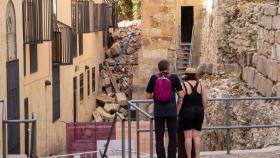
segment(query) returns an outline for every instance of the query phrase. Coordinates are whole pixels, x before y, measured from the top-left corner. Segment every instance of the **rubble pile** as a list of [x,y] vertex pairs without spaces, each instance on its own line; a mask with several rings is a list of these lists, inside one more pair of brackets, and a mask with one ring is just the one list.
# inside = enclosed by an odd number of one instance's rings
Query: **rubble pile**
[[[275,101],[269,100],[266,101],[262,100],[250,100],[245,101],[229,101],[230,120],[229,118],[230,125],[235,125],[239,126],[244,125],[265,125],[280,124],[280,118],[279,111],[280,113],[279,101]],[[226,75],[222,73],[213,76],[204,76],[204,80],[208,88],[208,93],[209,97],[213,98],[226,97],[256,97],[261,96],[256,90],[249,88],[247,84],[241,80],[239,75]],[[231,136],[231,149],[253,149],[262,148],[266,145],[275,143],[279,142],[280,134],[277,130],[272,128],[268,129],[241,129],[231,130],[230,134]],[[216,102],[209,101],[209,107],[205,113],[205,120],[204,125],[205,127],[214,126],[222,126],[226,125],[225,116],[226,111],[225,108],[225,101],[214,101]],[[226,130],[216,130],[214,131],[203,131],[204,150],[226,150]]]
[[[109,120],[113,118],[115,112],[119,112],[126,117],[127,113],[127,100],[132,98],[132,90],[133,68],[134,66],[138,65],[138,56],[137,52],[141,47],[141,38],[140,23],[139,19],[134,21],[123,21],[118,24],[119,27],[111,31],[111,35],[110,48],[106,50],[106,58],[103,65],[103,68],[100,73],[100,87],[102,87],[97,98],[97,109],[93,112],[93,116],[95,121],[100,121]],[[127,49],[124,49],[126,46],[127,45]]]

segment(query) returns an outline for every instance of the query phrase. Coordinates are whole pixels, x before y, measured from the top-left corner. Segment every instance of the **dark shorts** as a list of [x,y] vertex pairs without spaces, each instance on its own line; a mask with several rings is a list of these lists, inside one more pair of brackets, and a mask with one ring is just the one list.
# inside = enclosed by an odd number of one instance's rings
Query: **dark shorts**
[[180,125],[181,130],[185,131],[188,130],[194,129],[200,131],[201,131],[203,122],[203,118],[197,119],[188,119],[180,118],[179,127]]

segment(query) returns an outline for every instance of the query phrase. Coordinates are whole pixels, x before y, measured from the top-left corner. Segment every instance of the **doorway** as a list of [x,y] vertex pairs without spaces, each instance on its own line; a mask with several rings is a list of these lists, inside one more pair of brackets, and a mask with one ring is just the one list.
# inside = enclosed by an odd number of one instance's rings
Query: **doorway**
[[191,43],[192,37],[193,28],[194,22],[194,7],[192,6],[184,6],[182,7],[181,8],[181,43]]
[[[19,106],[20,102],[19,87],[19,60],[17,59],[17,55],[16,32],[16,19],[14,5],[12,1],[10,0],[7,5],[6,12],[6,27],[7,49],[7,60],[6,64],[7,84],[7,119],[12,120],[19,120],[20,118],[20,111]],[[8,154],[19,154],[20,152],[20,128],[19,124],[8,124]]]

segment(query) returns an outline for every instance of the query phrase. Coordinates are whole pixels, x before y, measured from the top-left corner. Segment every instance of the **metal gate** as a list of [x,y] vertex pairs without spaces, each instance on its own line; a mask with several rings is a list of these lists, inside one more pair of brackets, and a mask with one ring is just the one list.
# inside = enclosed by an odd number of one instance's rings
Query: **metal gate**
[[[20,119],[19,102],[19,60],[15,60],[7,62],[6,69],[7,67],[7,116],[9,120],[18,120]],[[11,154],[19,154],[20,152],[20,128],[19,124],[9,124],[8,127],[8,153]]]

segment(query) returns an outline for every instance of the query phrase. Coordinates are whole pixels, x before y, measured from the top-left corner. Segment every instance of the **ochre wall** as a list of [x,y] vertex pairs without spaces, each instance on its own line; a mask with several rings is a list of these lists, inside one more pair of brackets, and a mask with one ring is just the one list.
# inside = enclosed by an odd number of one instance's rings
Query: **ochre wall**
[[[95,107],[95,99],[97,94],[99,70],[99,64],[103,62],[104,58],[103,37],[102,32],[83,34],[83,42],[84,50],[83,55],[75,58],[72,65],[64,66],[60,66],[60,117],[57,121],[53,122],[52,117],[52,86],[45,86],[45,81],[47,80],[52,81],[52,47],[51,42],[45,42],[38,45],[38,72],[31,74],[30,75],[29,48],[28,44],[26,50],[26,77],[23,73],[24,68],[23,61],[23,52],[22,1],[14,0],[13,2],[15,7],[17,19],[16,18],[17,28],[17,55],[19,60],[20,80],[20,115],[21,119],[24,119],[24,99],[28,97],[29,103],[29,116],[30,118],[33,111],[38,119],[37,128],[37,147],[39,156],[54,155],[65,151],[66,147],[66,127],[65,122],[73,122],[73,78],[77,76],[77,93],[78,121],[80,122],[91,121],[92,115],[92,111]],[[6,99],[7,94],[6,85],[6,62],[7,56],[6,49],[6,23],[5,16],[7,0],[2,0],[2,5],[0,5],[0,77],[0,99]],[[71,26],[71,0],[57,0],[57,12],[58,20],[70,26]],[[90,96],[87,93],[87,74],[85,68],[86,65],[90,68],[90,88],[91,88],[91,75],[92,67],[95,67],[96,84],[96,91],[92,93],[90,89]],[[84,100],[80,103],[79,94],[79,77],[82,72],[84,75]],[[21,124],[21,153],[24,154],[24,126]],[[2,143],[0,143],[0,153],[2,153]],[[0,114],[2,116],[2,105]],[[0,142],[2,142],[2,136],[0,138]],[[0,131],[1,136],[3,131]]]

